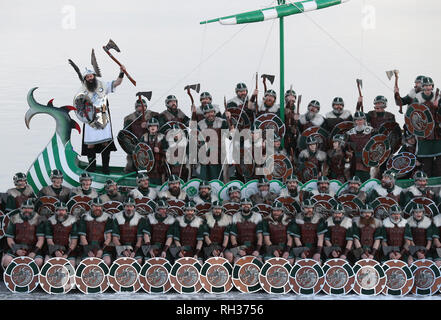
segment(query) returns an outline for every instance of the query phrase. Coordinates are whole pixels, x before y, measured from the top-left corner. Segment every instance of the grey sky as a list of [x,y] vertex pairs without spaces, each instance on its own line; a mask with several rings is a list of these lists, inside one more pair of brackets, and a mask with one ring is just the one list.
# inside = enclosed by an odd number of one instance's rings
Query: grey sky
[[[70,58],[82,68],[90,65],[91,47],[95,49],[104,80],[116,79],[119,67],[100,49],[110,37],[118,44],[122,52],[116,55],[139,84],[135,87],[126,79],[109,98],[112,115],[114,136],[121,129],[123,117],[133,111],[134,96],[137,91],[153,90],[151,109],[163,111],[165,95],[173,93],[178,97],[180,107],[189,115],[190,100],[182,88],[187,84],[200,82],[202,90],[211,92],[215,103],[222,105],[224,96],[232,98],[236,82],[244,82],[253,89],[255,71],[277,75],[274,90],[279,88],[279,67],[278,21],[250,24],[230,40],[244,25],[226,26],[215,24],[204,26],[198,23],[203,20],[266,7],[273,2],[260,0],[187,1],[0,1],[0,69],[3,75],[0,81],[0,125],[4,138],[0,145],[4,153],[1,162],[0,190],[5,190],[12,185],[12,175],[18,171],[26,171],[53,134],[55,122],[44,115],[35,116],[27,131],[23,119],[27,109],[26,94],[31,87],[40,86],[36,93],[37,100],[43,103],[54,97],[55,106],[72,104],[72,99],[80,84],[74,71],[66,61]],[[295,90],[303,96],[303,110],[309,100],[316,99],[321,102],[323,114],[330,110],[333,96],[343,96],[347,108],[353,112],[358,93],[355,84],[355,78],[362,78],[364,83],[365,109],[371,109],[373,97],[381,93],[390,101],[388,110],[395,113],[399,122],[404,121],[393,101],[393,82],[386,79],[385,70],[400,69],[400,88],[403,95],[409,91],[418,74],[430,75],[438,86],[440,80],[440,29],[441,1],[433,0],[353,0],[342,5],[285,18],[285,47],[286,53],[285,86],[292,84]],[[375,8],[375,29],[363,30],[362,23],[368,19],[366,9]],[[124,165],[125,153],[121,150],[112,154],[111,165]],[[75,10],[75,29],[62,28],[73,6]],[[74,132],[72,138],[74,149],[80,151],[81,136]],[[353,55],[352,57],[310,20],[311,18]],[[362,61],[370,71],[360,67],[360,63],[354,57]],[[210,56],[200,67],[195,67]]]

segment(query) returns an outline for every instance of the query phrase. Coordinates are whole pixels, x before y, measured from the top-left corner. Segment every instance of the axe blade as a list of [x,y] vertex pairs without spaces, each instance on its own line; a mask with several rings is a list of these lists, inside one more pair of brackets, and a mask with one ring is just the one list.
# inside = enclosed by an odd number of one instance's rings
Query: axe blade
[[389,80],[391,80],[392,76],[394,75],[394,71],[386,71],[386,74]]
[[112,39],[109,39],[109,40],[106,46],[105,46],[107,50],[113,49],[117,51],[118,52],[120,52],[120,50],[118,46],[116,44]]
[[361,87],[359,88],[363,88],[363,84],[362,79],[356,79],[357,86],[358,85]]
[[193,85],[188,85],[184,87],[184,90],[192,89],[196,91],[198,94],[200,90],[200,84],[195,84]]
[[262,78],[266,79],[272,84],[274,83],[275,77],[274,75],[262,74],[261,77]]
[[140,92],[136,93],[136,96],[142,96],[146,97],[149,102],[151,100],[152,92],[153,91],[147,91],[145,92]]

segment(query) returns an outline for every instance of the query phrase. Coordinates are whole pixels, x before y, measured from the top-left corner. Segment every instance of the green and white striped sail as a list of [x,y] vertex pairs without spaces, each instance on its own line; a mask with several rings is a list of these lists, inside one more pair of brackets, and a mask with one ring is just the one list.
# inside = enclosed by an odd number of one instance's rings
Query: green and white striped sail
[[229,25],[249,23],[259,22],[283,17],[295,14],[297,14],[309,11],[317,10],[337,5],[348,1],[350,0],[308,0],[292,3],[284,4],[268,8],[243,13],[209,20],[200,22],[200,24],[205,24],[214,22],[218,22],[225,25]]

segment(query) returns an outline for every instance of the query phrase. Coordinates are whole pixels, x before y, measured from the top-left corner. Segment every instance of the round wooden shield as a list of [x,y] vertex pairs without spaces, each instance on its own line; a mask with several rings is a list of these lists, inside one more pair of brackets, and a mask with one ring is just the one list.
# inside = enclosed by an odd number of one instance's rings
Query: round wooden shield
[[379,166],[385,162],[389,157],[391,153],[391,148],[390,143],[387,136],[382,134],[377,134],[370,139],[366,144],[363,149],[362,155],[362,159],[364,164],[369,167],[375,167]]
[[109,201],[105,203],[104,202],[103,209],[104,211],[111,215],[112,215],[121,211],[124,209],[122,203],[118,201]]
[[414,154],[407,152],[404,152],[397,154],[389,159],[387,163],[387,168],[388,170],[392,170],[396,174],[396,178],[400,178],[413,171],[415,167],[416,163],[416,157]]
[[136,203],[135,207],[138,212],[143,215],[146,215],[150,213],[154,212],[155,208],[156,208],[156,204],[154,201],[147,197],[141,197],[143,198],[139,198],[135,199],[135,203]]
[[89,204],[89,202],[93,199],[87,196],[78,195],[73,197],[67,202],[67,206],[69,210],[69,214],[76,216],[77,218],[81,218],[83,214],[90,210],[91,208]]
[[441,284],[441,275],[439,269],[433,261],[425,259],[414,261],[414,263],[409,267],[412,271],[414,278],[414,286],[411,290],[413,294],[419,295],[426,296],[432,295],[438,292]]
[[201,203],[196,205],[197,213],[198,216],[203,216],[211,210],[211,203],[207,202],[205,203]]
[[413,287],[414,283],[414,279],[413,274],[411,270],[408,265],[404,261],[398,260],[389,260],[384,262],[382,266],[386,275],[387,280],[386,285],[382,293],[388,295],[403,296],[409,293]]
[[68,292],[75,287],[75,270],[71,263],[65,258],[56,257],[50,259],[45,263],[41,269],[39,276],[39,281],[40,285],[45,292],[51,294],[63,294]]
[[298,146],[301,150],[306,149],[307,145],[306,142],[307,137],[311,136],[315,136],[315,137],[318,141],[318,149],[322,150],[326,150],[328,146],[328,144],[329,132],[319,126],[312,126],[303,131],[299,139],[299,146]]
[[301,208],[300,205],[295,198],[294,198],[290,196],[285,196],[287,197],[279,197],[274,200],[279,202],[283,203],[283,204],[287,210],[286,214],[287,214],[292,218],[294,218],[295,217],[297,213],[301,212]]
[[331,138],[333,137],[337,134],[344,134],[348,131],[354,127],[354,123],[351,121],[344,121],[339,123],[333,128],[329,137]]
[[127,130],[120,130],[117,136],[117,139],[121,147],[127,154],[132,155],[134,151],[136,146],[139,142],[138,138],[131,132]]
[[387,136],[390,143],[391,148],[392,152],[391,153],[393,154],[398,151],[402,143],[402,132],[400,127],[398,123],[394,122],[386,122],[381,125],[378,130],[378,134],[383,134]]
[[407,128],[411,134],[413,134],[418,137],[422,137],[425,138],[429,136],[432,132],[434,128],[435,123],[429,108],[425,105],[421,104],[412,104],[408,106],[405,116],[405,121]]
[[317,179],[318,175],[318,168],[313,162],[307,161],[302,165],[298,167],[297,175],[302,183],[305,183],[311,180],[316,179]]
[[75,282],[77,287],[81,292],[85,294],[96,293],[102,293],[108,289],[109,285],[108,276],[109,272],[109,268],[102,259],[94,257],[88,257],[81,261],[76,270]]
[[263,216],[261,217],[265,217],[271,214],[272,210],[271,205],[263,204],[257,204],[250,209],[253,211],[258,212]]
[[314,295],[318,293],[322,288],[325,280],[324,273],[318,262],[312,259],[303,259],[296,262],[292,269],[290,273],[290,283],[293,291],[297,294],[310,295]]
[[356,294],[361,295],[377,295],[381,293],[384,289],[386,285],[386,276],[384,271],[379,262],[371,259],[364,259],[356,262],[353,268],[355,275],[355,280],[353,289]]
[[4,282],[6,286],[11,292],[16,293],[29,293],[36,289],[38,285],[38,281],[39,269],[37,265],[33,259],[29,257],[21,256],[13,259],[9,265],[6,268],[3,275]]
[[322,268],[325,275],[325,281],[322,289],[326,294],[337,295],[345,295],[349,293],[352,289],[354,285],[355,279],[354,271],[348,261],[341,259],[330,259],[325,262]]
[[398,205],[398,204],[393,198],[387,197],[377,197],[371,204],[374,210],[374,216],[379,219],[382,220],[388,217],[389,215],[389,211],[390,207],[394,205]]
[[293,167],[290,160],[286,155],[282,154],[273,154],[272,156],[268,157],[265,162],[264,171],[265,176],[269,180],[275,179],[283,181],[288,177],[293,174]]
[[202,267],[198,260],[194,258],[190,257],[184,257],[176,260],[171,270],[170,275],[170,279],[172,287],[174,288],[176,292],[183,294],[198,293],[202,289],[202,285],[200,279],[200,271]]
[[203,287],[206,292],[211,293],[217,293],[215,294],[225,293],[229,292],[233,287],[231,276],[232,272],[232,267],[230,263],[225,258],[219,257],[211,257],[205,261],[200,272],[200,279]]
[[139,142],[136,146],[132,156],[134,163],[135,167],[139,170],[144,170],[147,172],[149,172],[153,169],[155,161],[154,154],[152,150],[148,144],[143,142]]
[[74,97],[73,105],[75,108],[75,113],[77,117],[81,122],[85,123],[89,123],[95,120],[96,116],[96,109],[90,97],[86,94],[82,92],[81,92]]
[[260,271],[259,277],[259,281],[261,286],[267,293],[274,294],[285,294],[289,292],[291,288],[289,280],[290,276],[290,272],[292,267],[290,263],[286,259],[277,257],[276,258],[272,258],[266,261]]
[[172,286],[169,277],[170,271],[171,273],[172,266],[168,260],[160,257],[150,258],[151,259],[146,260],[141,270],[139,280],[140,278],[141,285],[144,291],[148,293],[165,293],[169,291]]
[[314,201],[314,212],[317,212],[322,215],[325,219],[329,217],[332,213],[333,206],[334,207],[337,203],[337,201],[331,196],[327,194],[318,194],[310,198]]
[[351,194],[343,194],[337,198],[337,201],[341,203],[343,205],[346,215],[351,218],[355,217],[360,215],[360,209],[363,204],[360,199],[355,196],[357,195]]
[[403,211],[403,216],[408,219],[411,215],[411,210],[417,205],[415,204],[420,204],[424,206],[425,211],[425,215],[430,218],[431,218],[438,214],[439,212],[438,208],[435,203],[435,202],[428,198],[424,197],[417,197],[410,200],[405,207]]
[[251,126],[251,122],[245,110],[242,113],[242,109],[237,107],[231,107],[233,108],[228,108],[228,110],[231,114],[231,119],[232,125],[236,128],[240,130],[243,129],[249,129]]
[[167,202],[169,206],[168,211],[175,217],[184,215],[184,210],[185,202],[181,200],[168,200]]
[[223,208],[225,212],[229,212],[233,214],[233,215],[238,211],[240,210],[240,204],[238,203],[225,203],[227,204],[223,204]]
[[279,137],[283,137],[285,135],[285,131],[286,131],[285,125],[282,121],[276,114],[272,113],[267,113],[261,115],[254,120],[254,127],[257,129],[261,129],[263,132],[263,137],[265,137],[265,130],[270,129],[274,130],[274,134],[275,132]]
[[240,292],[245,293],[251,293],[259,291],[261,289],[261,285],[259,281],[259,276],[263,263],[254,256],[244,256],[237,260],[234,265],[233,269],[232,280],[234,285]]
[[42,197],[41,197],[37,200],[36,207],[38,207],[38,214],[41,216],[45,217],[49,217],[53,215],[55,211],[55,207],[54,204],[60,201],[56,198],[51,196],[44,196]]
[[7,226],[9,222],[9,216],[2,211],[0,209],[0,239],[3,238],[7,229]]
[[185,135],[188,131],[188,127],[184,126],[186,125],[181,122],[177,121],[170,121],[161,126],[161,127],[158,131],[158,132],[164,134],[165,136],[167,132],[175,125],[179,126],[180,129],[184,131]]
[[116,292],[137,292],[141,287],[139,277],[139,273],[141,269],[140,265],[134,258],[126,257],[121,257],[114,261],[110,268],[109,275],[109,283],[111,288]]

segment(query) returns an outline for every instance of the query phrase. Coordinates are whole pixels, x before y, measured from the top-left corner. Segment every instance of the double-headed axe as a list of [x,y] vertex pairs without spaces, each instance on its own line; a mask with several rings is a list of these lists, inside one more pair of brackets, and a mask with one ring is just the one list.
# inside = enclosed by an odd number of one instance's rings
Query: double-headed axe
[[190,89],[192,89],[196,91],[198,94],[200,91],[200,84],[198,83],[199,84],[188,85],[184,87],[184,90],[186,90],[188,95],[189,95],[192,103],[193,106],[194,104],[194,100],[190,91]]
[[146,120],[145,119],[145,107],[141,97],[144,96],[149,101],[151,100],[152,92],[153,91],[146,91],[144,92],[137,92],[136,95],[143,108],[142,109],[142,121]]
[[[120,50],[116,44],[113,40],[109,39],[107,45],[103,46],[104,51],[121,67],[122,64],[110,53],[110,50],[113,49],[118,52],[120,52]],[[136,81],[130,76],[126,70],[123,71],[135,87],[136,85]]]
[[[389,80],[391,80],[392,76],[395,75],[395,86],[398,90],[398,76],[399,70],[392,70],[390,71],[386,71],[386,74]],[[394,96],[396,101],[400,108],[399,111],[399,113],[403,114],[402,107],[402,102],[399,92],[395,92]]]
[[[362,95],[361,88],[363,87],[363,83],[361,79],[356,79],[356,82],[359,94],[359,97],[363,97]],[[363,105],[361,102],[361,111],[364,112],[363,109]]]
[[273,84],[275,77],[274,75],[262,74],[261,77],[263,80],[264,90],[266,93],[267,89],[266,80],[269,80],[271,84]]

